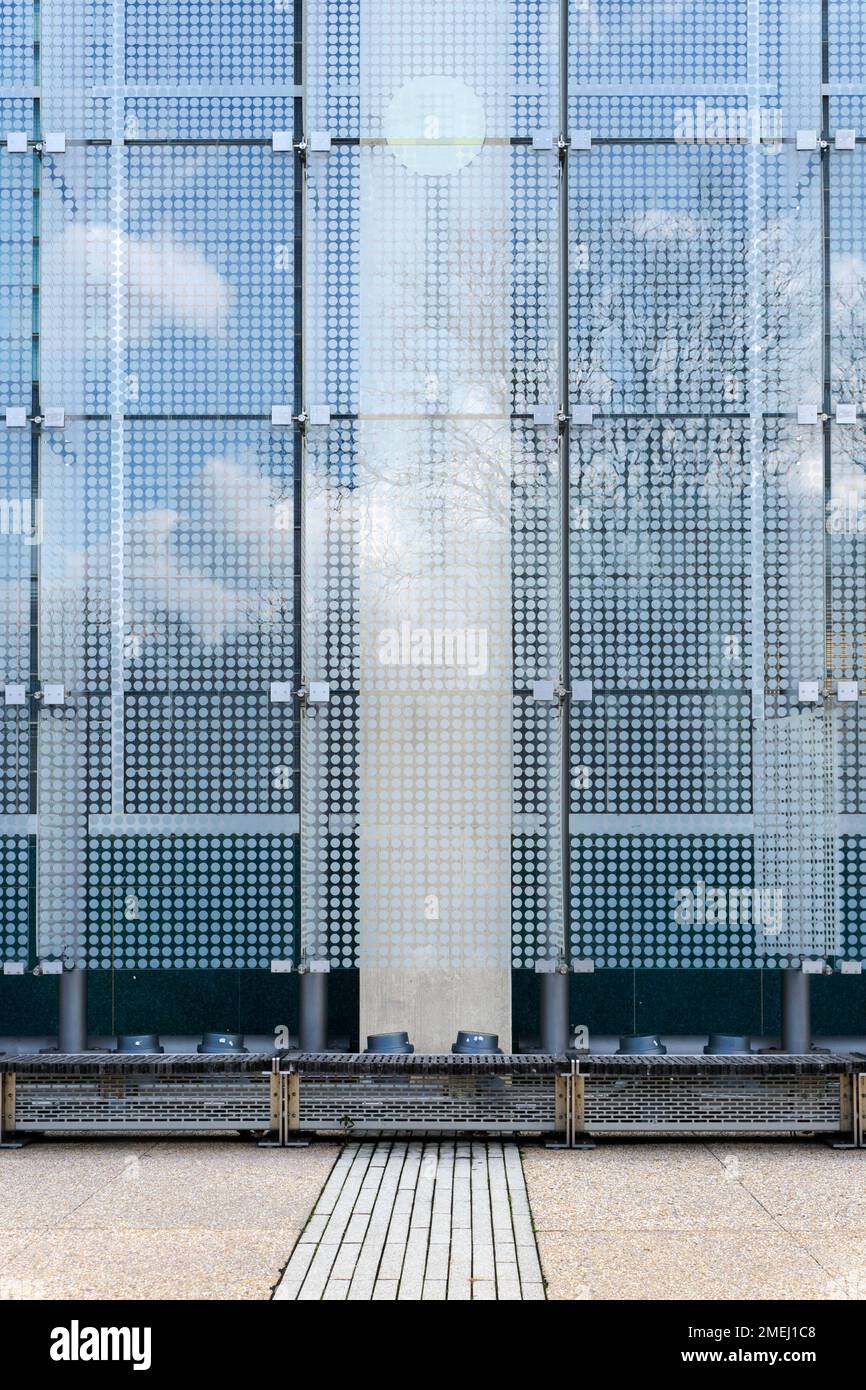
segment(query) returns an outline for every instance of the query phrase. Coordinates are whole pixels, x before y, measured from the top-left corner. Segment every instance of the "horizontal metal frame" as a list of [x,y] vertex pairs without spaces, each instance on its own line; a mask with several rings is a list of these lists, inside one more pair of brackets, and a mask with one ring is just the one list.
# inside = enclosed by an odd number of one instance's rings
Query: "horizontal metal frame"
[[267,834],[278,835],[296,835],[299,830],[299,815],[295,813],[230,813],[146,814],[125,813],[91,815],[87,823],[90,835],[126,836],[131,835],[181,835],[196,834],[219,835]]

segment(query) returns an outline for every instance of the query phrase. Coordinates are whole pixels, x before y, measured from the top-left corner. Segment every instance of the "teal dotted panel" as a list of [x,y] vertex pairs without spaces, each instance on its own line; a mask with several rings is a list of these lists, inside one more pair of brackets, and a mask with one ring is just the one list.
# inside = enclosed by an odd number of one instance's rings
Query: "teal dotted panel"
[[5,0],[0,13],[0,86],[24,85],[33,79],[33,31],[34,9],[33,0]]
[[[741,967],[776,964],[775,958],[762,956],[757,948],[750,894],[753,872],[751,836],[646,836],[637,837],[613,836],[577,836],[572,839],[572,958],[593,960],[598,967]],[[773,917],[773,902],[759,905],[759,917]],[[743,902],[749,896],[745,926]]]
[[91,968],[267,968],[273,959],[292,958],[296,876],[295,844],[289,836],[163,836],[93,837],[88,848],[89,901],[87,962]]
[[841,898],[842,904],[841,927],[841,954],[843,958],[866,961],[866,913],[863,905],[866,898],[866,837],[853,835],[841,837]]
[[2,835],[0,839],[0,962],[27,963],[29,956],[29,890],[30,886],[29,843],[27,835]]

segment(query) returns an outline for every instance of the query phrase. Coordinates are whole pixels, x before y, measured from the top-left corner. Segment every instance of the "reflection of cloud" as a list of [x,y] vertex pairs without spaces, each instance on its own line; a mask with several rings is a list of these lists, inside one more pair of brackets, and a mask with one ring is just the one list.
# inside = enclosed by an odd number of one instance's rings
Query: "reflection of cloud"
[[[129,307],[128,321],[124,325],[124,338],[132,343],[145,341],[167,323],[195,333],[216,336],[223,334],[231,304],[231,288],[225,279],[213,268],[197,247],[177,244],[167,236],[145,239],[132,237],[103,224],[79,224],[69,227],[60,237],[46,245],[44,253],[44,273],[47,280],[59,285],[108,291],[117,262]],[[96,322],[89,329],[91,338],[104,345],[110,340],[112,331],[106,314],[104,332]]]
[[159,628],[167,615],[185,623],[205,648],[213,649],[228,640],[281,620],[291,599],[291,527],[277,528],[278,511],[284,500],[279,483],[246,464],[223,458],[210,459],[190,480],[182,508],[155,508],[134,514],[128,525],[128,583],[134,598],[134,625]]
[[[152,641],[161,642],[168,624],[181,623],[204,649],[212,651],[224,643],[285,621],[292,604],[292,501],[280,481],[263,474],[254,463],[214,457],[185,480],[176,506],[155,507],[132,514],[126,525],[126,620],[139,653]],[[84,627],[108,601],[111,541],[105,536],[88,549],[60,543],[58,536],[74,534],[83,520],[76,506],[72,515],[49,507],[46,512],[46,543],[42,553],[42,627],[69,666],[83,656]],[[0,585],[0,610],[17,615],[26,626],[30,570],[19,580]],[[0,670],[0,678],[12,679],[8,671]]]

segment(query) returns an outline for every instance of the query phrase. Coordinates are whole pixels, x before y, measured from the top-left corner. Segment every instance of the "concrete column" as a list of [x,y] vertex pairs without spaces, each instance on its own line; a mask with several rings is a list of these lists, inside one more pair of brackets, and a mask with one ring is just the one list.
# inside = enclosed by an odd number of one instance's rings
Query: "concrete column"
[[567,967],[553,962],[540,962],[536,967],[539,983],[541,1048],[542,1052],[556,1055],[564,1053],[569,1045],[569,977]]
[[87,1050],[87,973],[81,966],[70,969],[65,969],[59,979],[59,1013],[58,1048],[60,1052],[69,1054],[82,1053]]
[[306,1052],[322,1052],[327,1050],[328,1012],[327,992],[328,980],[328,963],[321,961],[309,962],[300,968],[300,1050]]
[[782,971],[782,1001],[781,1005],[782,1019],[782,1048],[785,1053],[804,1054],[811,1050],[810,977],[800,969],[788,968]]

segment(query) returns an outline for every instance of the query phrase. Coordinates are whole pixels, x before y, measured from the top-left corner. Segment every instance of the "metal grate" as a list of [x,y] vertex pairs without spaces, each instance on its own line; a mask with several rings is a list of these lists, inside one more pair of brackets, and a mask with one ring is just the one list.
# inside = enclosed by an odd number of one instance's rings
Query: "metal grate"
[[303,1076],[299,1090],[301,1130],[340,1129],[369,1129],[379,1131],[442,1131],[461,1132],[482,1130],[499,1133],[531,1131],[554,1132],[557,1127],[554,1077],[520,1076],[398,1076],[388,1078],[342,1075]]
[[700,1078],[652,1077],[594,1078],[584,1080],[583,1128],[589,1132],[732,1131],[767,1133],[798,1131],[839,1131],[842,1127],[840,1079],[832,1076],[776,1077],[745,1077],[727,1076],[722,1079]]
[[15,1099],[15,1126],[18,1131],[70,1130],[74,1131],[196,1129],[269,1129],[271,1124],[270,1079],[268,1075],[202,1076],[177,1077],[110,1074],[70,1079],[57,1075],[35,1073],[17,1077]]

